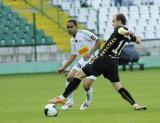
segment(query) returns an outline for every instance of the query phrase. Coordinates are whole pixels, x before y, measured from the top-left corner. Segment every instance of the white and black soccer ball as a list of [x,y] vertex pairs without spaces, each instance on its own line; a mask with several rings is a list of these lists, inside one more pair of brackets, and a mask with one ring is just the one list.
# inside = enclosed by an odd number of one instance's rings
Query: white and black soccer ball
[[55,104],[47,104],[44,109],[44,112],[45,116],[50,117],[54,117],[58,115],[58,109]]

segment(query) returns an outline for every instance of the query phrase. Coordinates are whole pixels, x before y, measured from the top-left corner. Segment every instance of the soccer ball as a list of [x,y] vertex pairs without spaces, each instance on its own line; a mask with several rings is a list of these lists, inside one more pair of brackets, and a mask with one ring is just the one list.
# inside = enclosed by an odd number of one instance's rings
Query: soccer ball
[[47,104],[44,109],[44,112],[45,116],[50,117],[54,117],[58,115],[58,109],[55,104]]

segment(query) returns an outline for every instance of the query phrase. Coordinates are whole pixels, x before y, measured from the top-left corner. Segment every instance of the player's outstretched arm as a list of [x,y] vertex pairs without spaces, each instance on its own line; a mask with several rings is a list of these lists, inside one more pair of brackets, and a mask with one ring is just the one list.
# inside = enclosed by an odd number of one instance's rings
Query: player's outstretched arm
[[58,73],[64,72],[65,69],[76,59],[77,55],[71,55],[68,59],[64,64],[65,65],[61,66],[58,70]]
[[130,32],[124,28],[122,26],[120,29],[119,27],[118,33],[126,36],[129,35],[131,37],[131,41],[132,41],[138,44],[141,42],[141,38],[139,36],[135,36],[132,32]]

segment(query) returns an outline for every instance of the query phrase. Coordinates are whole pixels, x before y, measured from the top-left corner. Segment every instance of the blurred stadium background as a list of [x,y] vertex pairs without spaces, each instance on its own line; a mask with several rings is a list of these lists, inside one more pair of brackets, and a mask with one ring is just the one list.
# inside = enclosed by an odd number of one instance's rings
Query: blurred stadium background
[[26,73],[43,72],[51,72],[55,71],[60,64],[66,59],[70,50],[69,38],[70,38],[66,30],[66,23],[68,19],[73,18],[77,20],[81,28],[90,30],[101,38],[106,40],[113,30],[112,27],[111,20],[113,15],[118,12],[124,13],[126,16],[128,21],[127,25],[133,32],[142,37],[142,43],[139,45],[135,45],[136,50],[137,50],[141,57],[139,61],[144,63],[145,67],[160,67],[160,10],[160,0],[123,0],[123,5],[115,6],[114,0],[31,0],[0,0],[0,68],[1,66],[0,74]]

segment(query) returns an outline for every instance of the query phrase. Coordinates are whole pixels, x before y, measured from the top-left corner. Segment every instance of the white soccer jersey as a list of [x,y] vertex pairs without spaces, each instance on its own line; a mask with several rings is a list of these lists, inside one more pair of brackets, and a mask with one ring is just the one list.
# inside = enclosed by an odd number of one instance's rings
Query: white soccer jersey
[[[76,33],[75,39],[73,36],[70,41],[71,43],[71,54],[73,55],[77,55],[81,56],[81,57],[78,62],[74,65],[72,69],[74,69],[78,71],[88,63],[94,56],[93,55],[90,59],[84,60],[83,57],[84,55],[88,54],[93,47],[96,41],[97,39],[98,41],[98,37],[96,36],[92,33],[86,30],[78,30],[77,35]],[[92,76],[86,77],[91,79],[93,80],[96,80],[96,77],[91,75]],[[96,53],[95,53],[96,55],[98,54]]]
[[82,57],[90,52],[90,51],[94,45],[96,40],[98,40],[98,37],[96,36],[92,33],[86,30],[78,30],[78,31],[75,37],[72,37],[70,41],[71,45],[71,54],[74,55],[80,55]]

